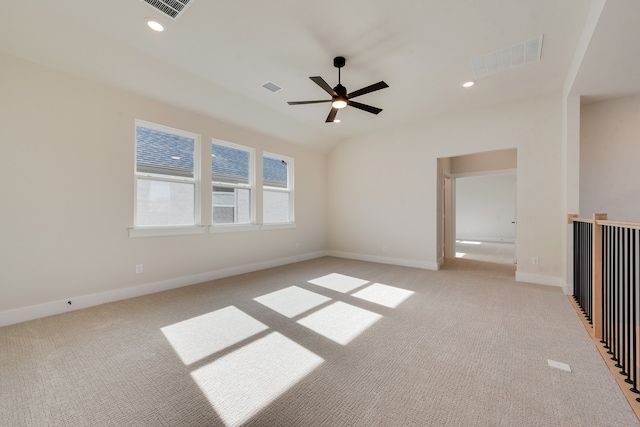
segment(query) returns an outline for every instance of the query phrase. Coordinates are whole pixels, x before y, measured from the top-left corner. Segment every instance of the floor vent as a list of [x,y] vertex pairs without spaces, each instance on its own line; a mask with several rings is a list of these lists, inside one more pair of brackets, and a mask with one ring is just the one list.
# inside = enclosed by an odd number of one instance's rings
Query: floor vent
[[141,0],[143,1],[174,20],[178,19],[190,5],[194,0]]
[[282,89],[281,87],[270,81],[268,81],[262,85],[262,87],[272,92],[276,92]]
[[471,59],[471,67],[476,78],[484,77],[493,74],[522,66],[540,60],[543,37],[541,34],[540,36],[475,57]]

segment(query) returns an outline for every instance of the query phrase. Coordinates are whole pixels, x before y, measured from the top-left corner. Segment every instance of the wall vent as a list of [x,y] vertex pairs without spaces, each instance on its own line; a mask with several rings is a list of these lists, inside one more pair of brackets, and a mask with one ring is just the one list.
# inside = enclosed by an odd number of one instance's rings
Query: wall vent
[[470,61],[473,72],[476,78],[484,77],[493,74],[522,66],[530,63],[539,61],[541,57],[543,35],[500,49],[472,58]]
[[272,92],[276,92],[282,89],[281,87],[270,81],[268,81],[262,85],[262,87]]
[[174,20],[177,20],[191,4],[194,0],[141,0],[143,1]]

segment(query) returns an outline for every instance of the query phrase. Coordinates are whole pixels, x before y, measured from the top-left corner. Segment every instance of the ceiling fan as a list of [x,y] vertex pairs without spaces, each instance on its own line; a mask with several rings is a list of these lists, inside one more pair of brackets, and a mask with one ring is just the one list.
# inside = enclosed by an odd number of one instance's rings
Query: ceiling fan
[[289,105],[295,105],[331,102],[332,106],[331,110],[326,120],[327,123],[332,122],[337,122],[336,117],[338,110],[347,106],[351,106],[376,115],[380,113],[382,109],[353,101],[351,99],[368,93],[389,87],[383,80],[379,82],[347,94],[347,90],[340,82],[340,69],[346,64],[346,60],[343,56],[334,57],[334,65],[338,70],[338,85],[332,89],[323,78],[319,76],[309,78],[333,97],[329,100],[300,101],[288,102]]

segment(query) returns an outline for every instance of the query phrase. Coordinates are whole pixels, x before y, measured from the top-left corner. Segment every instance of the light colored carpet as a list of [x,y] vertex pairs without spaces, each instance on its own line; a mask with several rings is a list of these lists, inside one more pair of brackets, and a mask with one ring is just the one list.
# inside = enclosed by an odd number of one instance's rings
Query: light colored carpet
[[515,249],[515,243],[511,242],[492,242],[473,240],[458,239],[455,244],[456,256],[458,258],[495,263],[514,265],[516,260]]
[[[514,267],[461,260],[448,260],[443,270],[436,272],[327,257],[0,328],[0,426],[583,426],[640,426],[565,295],[557,288],[514,282]],[[571,365],[571,373],[548,367],[547,358]]]

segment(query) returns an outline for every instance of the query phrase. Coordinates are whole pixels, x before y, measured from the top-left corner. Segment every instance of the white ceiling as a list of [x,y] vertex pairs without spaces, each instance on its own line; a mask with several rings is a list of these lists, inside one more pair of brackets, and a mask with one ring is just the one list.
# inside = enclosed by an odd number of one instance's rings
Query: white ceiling
[[638,48],[640,41],[640,0],[607,0],[599,18],[596,29],[589,41],[588,48],[582,60],[579,73],[578,73],[571,89],[572,94],[581,95],[583,103],[603,100],[627,95],[640,93],[640,56]]
[[[141,0],[19,0],[4,5],[0,20],[0,51],[64,71],[141,94],[296,143],[324,149],[345,138],[391,128],[434,117],[562,90],[592,2],[583,0],[361,0],[312,2],[296,0],[237,0],[226,3],[208,0],[195,0],[179,21],[172,21]],[[348,59],[341,80],[350,92],[383,79],[391,87],[359,97],[357,101],[385,109],[377,116],[350,107],[339,112],[340,124],[325,123],[330,104],[288,106],[287,101],[323,99],[329,96],[307,77],[320,75],[333,87],[337,82],[337,71],[333,66],[333,57],[342,55]],[[541,62],[481,78],[473,89],[461,89],[461,83],[473,78],[469,58],[538,36],[544,35]],[[151,32],[144,23],[145,17],[157,17],[168,27],[164,33]],[[260,86],[270,80],[285,89],[273,94]],[[590,84],[581,72],[578,79],[587,91]],[[636,0],[613,0],[632,4]],[[593,60],[586,54],[584,64]]]

